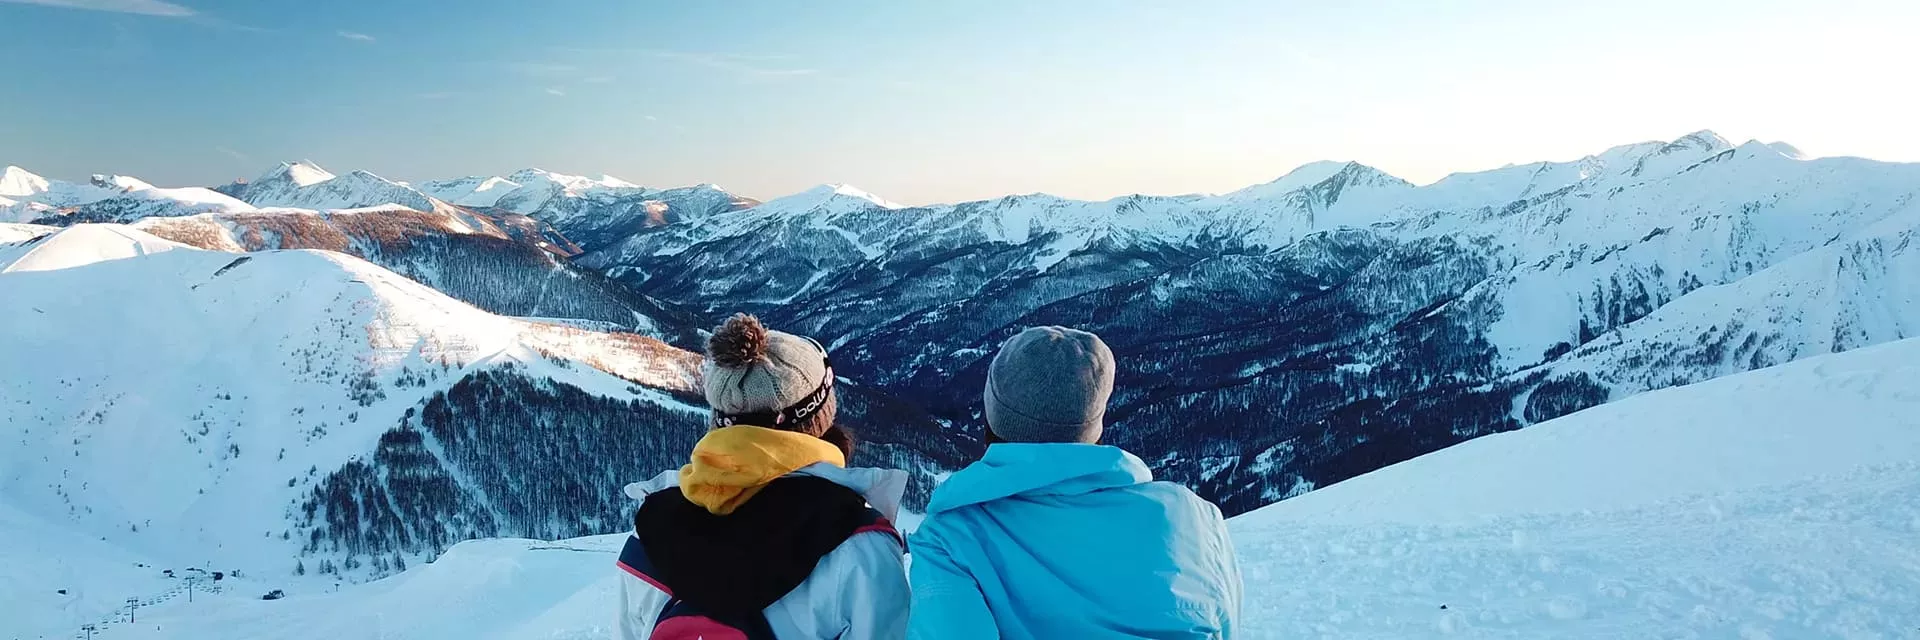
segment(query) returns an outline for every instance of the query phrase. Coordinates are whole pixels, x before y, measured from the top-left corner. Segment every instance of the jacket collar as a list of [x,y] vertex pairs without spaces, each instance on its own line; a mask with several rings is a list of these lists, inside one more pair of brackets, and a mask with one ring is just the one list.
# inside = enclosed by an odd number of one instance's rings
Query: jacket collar
[[1131,454],[1112,446],[1069,443],[998,443],[990,446],[982,459],[955,473],[935,490],[928,507],[929,514],[1012,497],[1075,495],[1150,482],[1153,476],[1143,461]]

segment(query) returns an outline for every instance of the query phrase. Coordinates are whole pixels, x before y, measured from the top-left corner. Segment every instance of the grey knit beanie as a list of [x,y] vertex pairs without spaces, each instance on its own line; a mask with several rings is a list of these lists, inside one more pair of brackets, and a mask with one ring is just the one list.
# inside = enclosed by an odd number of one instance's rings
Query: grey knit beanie
[[1065,327],[1049,326],[1029,328],[1005,342],[990,364],[984,396],[986,417],[990,431],[1004,441],[1035,443],[1064,442],[1097,443],[1102,433],[1105,409],[1113,389],[1115,362],[1111,351],[1097,335]]
[[[830,372],[823,350],[816,342],[795,335],[766,329],[757,319],[748,315],[736,314],[715,330],[708,342],[708,353],[703,365],[705,397],[711,408],[719,414],[750,414],[779,412],[794,406],[822,389]],[[832,424],[820,424],[822,432]],[[754,426],[776,427],[780,425],[767,424]],[[823,433],[807,433],[817,437]]]

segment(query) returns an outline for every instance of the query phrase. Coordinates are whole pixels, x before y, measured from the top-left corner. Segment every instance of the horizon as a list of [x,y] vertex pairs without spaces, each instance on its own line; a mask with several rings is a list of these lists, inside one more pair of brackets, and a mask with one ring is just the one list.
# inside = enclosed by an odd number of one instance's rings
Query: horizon
[[0,100],[4,164],[62,180],[121,173],[166,186],[211,186],[256,177],[285,157],[407,181],[507,174],[530,166],[657,187],[711,184],[764,201],[824,184],[848,184],[908,206],[973,201],[1009,194],[1044,193],[1084,200],[1226,192],[1271,181],[1302,165],[1325,160],[1358,162],[1416,184],[1518,164],[1575,160],[1621,144],[1672,140],[1707,126],[1730,141],[1788,142],[1810,157],[1852,156],[1895,162],[1920,161],[1920,128],[1893,126],[1907,90],[1884,80],[1917,51],[1893,26],[1920,8],[1868,0],[1815,8],[1804,3],[1634,0],[1607,7],[1542,7],[1500,0],[1409,8],[1382,1],[1337,7],[1252,2],[1130,3],[1093,15],[1066,3],[994,1],[964,8],[857,3],[801,8],[760,1],[726,8],[582,0],[536,11],[502,0],[481,0],[457,14],[360,1],[291,8],[225,0],[0,0],[0,52],[22,61],[10,89],[29,99]]
[[[1218,196],[1275,182],[1310,166],[1321,164],[1356,164],[1371,168],[1407,182],[1416,188],[1427,187],[1454,176],[1486,173],[1529,164],[1576,162],[1622,146],[1672,143],[1684,138],[1707,134],[1716,136],[1731,148],[1750,143],[1772,146],[1784,144],[1803,155],[1798,159],[1853,158],[1879,162],[1902,162],[1861,156],[1836,155],[1818,156],[1807,154],[1791,141],[1754,138],[1737,140],[1712,129],[1703,129],[1668,139],[1652,139],[1621,143],[1599,150],[1568,158],[1537,159],[1509,162],[1496,167],[1451,171],[1430,180],[1420,181],[1395,174],[1363,160],[1344,160],[1332,159],[1312,160],[1287,169],[1266,180],[1216,192],[1161,193],[1131,192],[1091,198],[1068,197],[1044,191],[1002,193],[973,199],[931,202],[906,202],[883,193],[869,191],[851,182],[823,182],[785,193],[760,195],[731,190],[724,184],[711,181],[674,185],[648,184],[605,172],[570,172],[530,166],[501,173],[397,178],[369,171],[378,177],[411,186],[434,180],[509,178],[513,174],[524,171],[544,171],[551,174],[596,179],[605,178],[626,181],[647,189],[662,190],[707,186],[762,202],[800,195],[823,188],[846,187],[910,208],[986,201],[1015,196],[1043,195],[1090,202],[1100,202],[1135,197]],[[158,188],[212,187],[250,182],[270,175],[285,166],[303,164],[336,176],[341,175],[322,163],[309,159],[278,161],[252,176],[235,178],[227,182],[200,184],[164,184],[144,180],[143,176],[116,172],[92,172],[83,177],[51,176],[23,165],[0,162],[0,170],[19,169],[43,178],[82,184],[95,177],[118,176],[143,180]],[[357,168],[344,168],[344,172],[365,171]]]

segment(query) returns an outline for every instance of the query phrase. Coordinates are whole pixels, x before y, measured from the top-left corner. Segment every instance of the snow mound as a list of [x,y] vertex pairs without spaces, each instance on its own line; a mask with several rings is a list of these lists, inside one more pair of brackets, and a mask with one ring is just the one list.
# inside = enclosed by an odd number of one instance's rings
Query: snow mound
[[1482,437],[1289,500],[1244,516],[1242,525],[1294,522],[1440,522],[1559,511],[1601,511],[1633,508],[1687,496],[1744,490],[1852,471],[1859,467],[1920,460],[1920,353],[1920,338],[1885,344],[1633,396],[1517,431]]
[[0,223],[0,244],[13,244],[27,241],[59,231],[61,228],[43,225],[12,223]]
[[189,246],[161,238],[133,228],[118,224],[81,224],[54,232],[36,242],[12,247],[0,247],[0,273],[58,270],[182,249],[196,250]]
[[1627,398],[1515,432],[1483,437],[1246,514],[1230,523],[1247,581],[1246,626],[1260,637],[1474,637],[1478,638],[1767,637],[1900,637],[1920,614],[1920,548],[1912,544],[1920,526],[1920,346],[1912,339]]

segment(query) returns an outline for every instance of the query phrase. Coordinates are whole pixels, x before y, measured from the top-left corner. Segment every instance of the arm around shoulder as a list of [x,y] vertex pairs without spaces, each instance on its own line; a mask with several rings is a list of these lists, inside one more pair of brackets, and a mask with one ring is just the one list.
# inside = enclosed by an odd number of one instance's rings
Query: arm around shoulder
[[851,572],[839,592],[841,609],[848,613],[846,631],[839,637],[845,640],[896,640],[906,635],[911,600],[900,541],[890,533],[876,533],[859,534],[849,540],[836,554],[847,553]]
[[912,614],[907,637],[913,640],[973,640],[999,638],[999,632],[977,582],[952,556],[943,540],[929,530],[928,522],[909,540],[913,558],[911,569],[912,599]]

